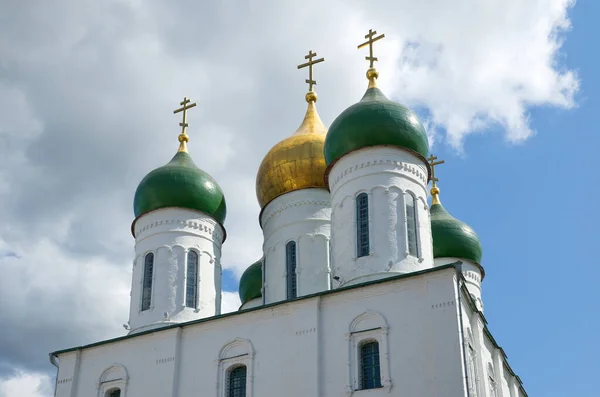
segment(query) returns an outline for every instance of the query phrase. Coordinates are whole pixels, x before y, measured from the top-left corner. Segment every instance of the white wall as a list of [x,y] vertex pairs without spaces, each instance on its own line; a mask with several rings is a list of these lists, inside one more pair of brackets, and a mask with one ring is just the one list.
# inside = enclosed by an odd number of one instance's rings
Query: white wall
[[436,267],[454,263],[459,261],[462,262],[462,273],[466,283],[466,287],[475,299],[478,310],[483,311],[484,308],[482,294],[482,272],[480,267],[471,261],[454,257],[446,257],[442,258],[434,258],[434,266]]
[[[248,366],[248,397],[305,396],[426,396],[451,397],[464,396],[463,377],[454,269],[450,268],[415,276],[387,281],[355,289],[341,290],[324,295],[236,313],[211,320],[136,336],[123,340],[84,349],[81,353],[81,364],[78,371],[72,363],[77,352],[61,353],[56,397],[81,397],[98,396],[103,384],[100,379],[105,370],[117,364],[122,366],[128,375],[122,382],[124,392],[121,397],[155,397],[222,396],[222,362],[244,361]],[[352,385],[357,368],[353,346],[364,338],[381,337],[380,350],[384,388],[354,392]],[[221,356],[235,357],[221,362]],[[78,381],[61,383],[64,378]]]
[[[331,264],[333,276],[339,277],[339,282],[334,282],[333,287],[361,282],[403,273],[407,273],[433,267],[433,254],[429,208],[427,202],[427,168],[423,160],[411,153],[401,149],[390,147],[373,147],[363,149],[347,154],[334,165],[329,175],[332,206]],[[357,258],[356,237],[356,196],[363,192],[368,194],[369,206],[370,256]],[[406,221],[405,200],[406,194],[413,194],[417,205],[417,236],[419,243],[419,251],[417,256],[409,255],[406,233]]]
[[[167,208],[153,211],[140,217],[134,224],[136,257],[134,261],[130,313],[130,324],[131,332],[137,332],[165,325],[213,316],[220,313],[221,301],[221,247],[224,235],[222,227],[210,217],[200,212],[179,208]],[[193,249],[198,255],[198,309],[185,307],[185,295],[187,252]],[[141,311],[142,289],[145,256],[150,252],[154,253],[154,268],[151,306],[149,310]]]
[[296,268],[297,282],[297,297],[330,289],[329,245],[331,226],[331,215],[330,196],[327,190],[319,188],[308,188],[287,193],[278,197],[270,202],[263,210],[261,216],[261,222],[264,238],[263,250],[265,257],[265,264],[263,268],[265,281],[263,296],[267,304],[287,299],[287,293],[286,244],[290,241],[295,241],[297,249],[297,264]]
[[[507,361],[501,350],[488,335],[485,331],[486,327],[483,317],[477,312],[472,310],[471,306],[467,302],[468,297],[463,292],[462,297],[463,324],[465,329],[465,333],[476,350],[475,369],[476,378],[475,380],[477,396],[484,397],[518,397],[526,395],[523,392],[517,379],[509,370]],[[494,380],[494,389],[490,379]],[[469,281],[465,284],[469,289]],[[491,391],[495,389],[495,394]]]

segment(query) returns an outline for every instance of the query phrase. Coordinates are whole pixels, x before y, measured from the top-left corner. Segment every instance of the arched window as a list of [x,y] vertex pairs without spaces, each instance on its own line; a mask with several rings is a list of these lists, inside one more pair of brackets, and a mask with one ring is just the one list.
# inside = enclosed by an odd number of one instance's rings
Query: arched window
[[246,387],[247,367],[244,365],[240,365],[234,367],[228,371],[227,380],[227,397],[246,397]]
[[361,345],[360,350],[360,373],[361,389],[372,389],[381,387],[380,363],[379,352],[379,343],[376,341],[370,341]]
[[142,288],[142,303],[141,310],[143,311],[149,309],[151,305],[152,287],[153,277],[153,273],[154,253],[148,253],[145,258],[145,263],[144,268]]
[[413,195],[407,192],[406,197],[406,218],[407,232],[408,254],[414,256],[418,256],[417,224],[416,211],[416,205],[415,200]]
[[111,389],[113,390],[109,390],[106,394],[106,397],[120,397],[121,395],[121,390],[119,389]]
[[192,308],[197,309],[198,285],[198,254],[194,251],[188,251],[187,258],[186,286],[186,306]]
[[357,231],[357,257],[368,256],[370,248],[369,243],[369,225],[368,202],[368,197],[366,193],[360,193],[356,199],[356,209]]
[[297,297],[297,287],[296,266],[297,262],[296,245],[295,241],[291,241],[286,244],[286,258],[287,280],[287,299],[293,299]]

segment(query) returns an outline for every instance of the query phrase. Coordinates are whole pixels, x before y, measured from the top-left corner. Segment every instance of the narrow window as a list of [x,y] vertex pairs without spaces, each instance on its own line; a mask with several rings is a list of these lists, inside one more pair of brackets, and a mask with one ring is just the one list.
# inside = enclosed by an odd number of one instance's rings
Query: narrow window
[[381,387],[380,365],[379,354],[379,342],[373,341],[362,344],[360,348],[361,389],[371,389]]
[[186,288],[186,306],[192,308],[197,309],[198,280],[198,254],[194,251],[188,251],[187,258]]
[[286,246],[286,258],[287,280],[287,299],[293,299],[297,297],[297,289],[296,266],[297,259],[296,250],[296,243],[293,241],[289,241]]
[[111,389],[113,390],[109,390],[106,394],[106,397],[120,397],[121,395],[121,390],[119,389]]
[[490,397],[497,397],[497,391],[496,393],[497,388],[495,380],[490,376],[489,378],[490,392]]
[[228,372],[227,387],[227,397],[246,397],[246,381],[247,367],[244,365],[235,367]]
[[412,194],[408,193],[406,195],[406,214],[408,253],[413,256],[418,256],[417,228],[416,209],[415,200]]
[[488,378],[490,393],[490,397],[497,397],[497,384],[496,384],[494,372],[493,367],[491,363],[488,363]]
[[366,193],[362,193],[357,196],[356,201],[357,234],[357,257],[368,256],[370,248],[369,243],[368,197]]
[[141,310],[144,311],[149,309],[151,304],[153,268],[154,256],[153,252],[146,255],[145,260],[142,289],[142,305]]
[[471,392],[471,396],[476,397],[477,395],[477,383],[475,369],[476,356],[475,351],[470,343],[468,345],[468,353],[469,357],[468,364],[468,373],[469,377],[468,381],[470,390]]

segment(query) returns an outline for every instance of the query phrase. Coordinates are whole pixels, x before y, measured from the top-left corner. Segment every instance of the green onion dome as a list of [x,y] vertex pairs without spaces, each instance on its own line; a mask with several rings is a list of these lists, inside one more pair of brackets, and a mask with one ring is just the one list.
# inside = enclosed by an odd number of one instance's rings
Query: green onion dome
[[262,296],[262,259],[261,259],[248,267],[241,276],[239,287],[239,294],[242,304],[244,304],[251,300]]
[[378,146],[395,146],[410,150],[427,159],[429,146],[426,132],[415,113],[406,107],[388,99],[374,83],[378,73],[371,68],[367,74],[370,80],[369,87],[361,100],[347,109],[338,116],[330,126],[324,145],[325,159],[328,166],[343,156],[355,150],[367,147]]
[[441,204],[439,200],[439,189],[435,186],[430,190],[433,197],[430,210],[431,230],[433,241],[433,250],[434,258],[453,257],[468,260],[480,265],[482,257],[482,247],[479,238],[473,229],[465,223],[453,217]]
[[212,217],[222,225],[226,216],[226,205],[223,193],[216,181],[208,174],[197,167],[183,145],[177,153],[169,163],[152,171],[143,178],[135,192],[134,203],[134,213],[136,218],[144,214],[157,209],[171,207],[180,207],[200,211]]

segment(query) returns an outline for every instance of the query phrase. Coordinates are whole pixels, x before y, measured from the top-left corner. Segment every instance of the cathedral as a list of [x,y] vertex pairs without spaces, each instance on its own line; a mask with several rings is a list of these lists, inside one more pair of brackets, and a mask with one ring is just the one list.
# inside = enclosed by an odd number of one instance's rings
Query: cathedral
[[196,105],[186,97],[175,112],[182,115],[179,149],[170,162],[148,173],[136,188],[131,232],[135,240],[128,335],[51,353],[50,360],[57,369],[55,397],[276,397],[400,396],[411,397],[527,397],[520,378],[512,371],[505,354],[486,325],[481,285],[485,276],[480,239],[471,227],[451,215],[441,204],[436,167],[444,162],[430,153],[427,133],[414,111],[387,98],[377,84],[373,44],[385,36],[370,29],[359,48],[368,47],[367,89],[362,98],[342,112],[327,129],[317,113],[312,66],[324,60],[311,51],[299,67],[309,71],[306,115],[295,132],[272,147],[257,170],[256,195],[261,208],[259,220],[264,236],[262,257],[248,267],[240,279],[239,294],[242,304],[237,312],[221,314],[221,254],[226,237],[226,199],[216,180],[197,166],[187,148],[187,110]]

